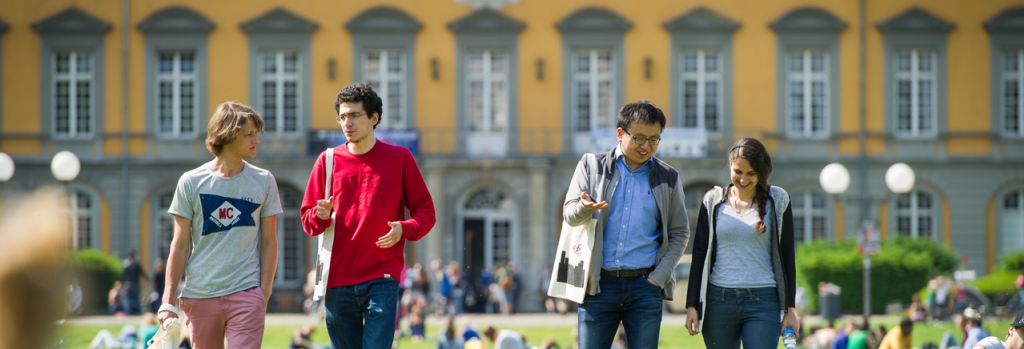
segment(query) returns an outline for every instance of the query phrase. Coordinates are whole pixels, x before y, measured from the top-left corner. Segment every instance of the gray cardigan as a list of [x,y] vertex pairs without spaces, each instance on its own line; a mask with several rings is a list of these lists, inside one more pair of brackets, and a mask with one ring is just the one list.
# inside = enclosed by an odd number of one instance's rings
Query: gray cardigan
[[[656,263],[655,268],[648,277],[663,287],[663,299],[672,300],[676,280],[674,270],[682,256],[690,234],[684,203],[684,194],[678,172],[674,168],[654,157],[648,178],[660,215],[663,234],[659,240],[660,246],[656,254]],[[581,192],[585,192],[598,202],[611,200],[619,180],[619,174],[616,169],[613,151],[598,153],[591,157],[584,155],[578,164],[568,190],[563,207],[563,218],[570,226],[578,226],[588,221],[597,212],[594,245],[588,275],[587,295],[595,295],[599,293],[600,268],[603,263],[603,233],[605,224],[608,220],[610,208],[594,211],[585,208],[580,201]],[[591,167],[590,159],[597,161],[596,166]],[[592,177],[594,181],[596,188],[590,188]],[[596,168],[596,173],[589,173],[589,168]]]
[[[770,239],[770,245],[773,270],[776,282],[776,291],[778,296],[780,311],[784,313],[788,311],[788,307],[795,306],[795,251],[793,235],[792,212],[789,195],[783,188],[773,186],[769,187],[769,197],[766,205],[776,217],[766,217],[766,234],[774,234],[777,239]],[[708,280],[715,261],[717,252],[716,227],[717,208],[727,199],[727,188],[716,186],[705,194],[698,217],[690,275],[686,306],[698,309],[698,317],[702,320],[705,312]],[[700,321],[697,329],[702,329],[704,321]]]

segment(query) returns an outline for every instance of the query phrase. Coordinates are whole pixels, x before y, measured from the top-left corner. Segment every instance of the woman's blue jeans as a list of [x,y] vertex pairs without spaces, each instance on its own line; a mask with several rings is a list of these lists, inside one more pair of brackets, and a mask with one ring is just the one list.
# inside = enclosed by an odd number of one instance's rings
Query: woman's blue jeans
[[742,341],[743,349],[776,349],[779,344],[781,321],[779,302],[775,287],[755,288],[722,288],[708,283],[706,297],[707,305],[704,313],[702,334],[706,347],[710,349],[739,349]]

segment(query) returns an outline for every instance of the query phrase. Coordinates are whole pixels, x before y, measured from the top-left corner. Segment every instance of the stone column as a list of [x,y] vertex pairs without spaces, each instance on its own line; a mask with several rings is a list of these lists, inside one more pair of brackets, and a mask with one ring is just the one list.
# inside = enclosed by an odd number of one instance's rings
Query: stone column
[[543,274],[544,268],[552,262],[549,257],[551,253],[547,249],[555,248],[547,243],[551,234],[549,221],[553,214],[547,205],[550,194],[547,190],[551,164],[551,160],[541,159],[532,159],[527,161],[529,190],[527,214],[528,244],[529,248],[526,256],[529,263],[520,266],[520,272],[524,285],[519,307],[520,311],[539,311],[543,310],[532,295],[540,286],[540,278]]
[[449,221],[447,215],[447,208],[445,200],[444,184],[445,166],[444,162],[427,160],[421,167],[428,190],[431,195],[435,209],[436,223],[427,236],[421,240],[422,247],[419,248],[419,261],[425,265],[434,259],[439,258],[446,260],[444,253],[443,243],[445,235],[449,233],[446,224]]

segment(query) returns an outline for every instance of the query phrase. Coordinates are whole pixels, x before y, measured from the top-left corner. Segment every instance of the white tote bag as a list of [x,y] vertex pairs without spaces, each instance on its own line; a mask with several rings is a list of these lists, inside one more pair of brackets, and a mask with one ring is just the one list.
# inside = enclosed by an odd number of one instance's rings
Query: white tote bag
[[[586,294],[591,258],[593,251],[597,218],[591,218],[585,223],[578,226],[571,226],[563,220],[562,226],[549,284],[548,295],[552,297],[562,298],[581,304]],[[594,154],[588,154],[590,165],[590,178],[596,177],[596,162]],[[593,180],[589,191],[594,192]]]
[[148,349],[176,349],[179,347],[181,326],[179,318],[167,318],[152,339],[145,343],[145,347]]
[[[326,292],[331,260],[335,231],[335,214],[332,209],[330,217],[331,225],[318,235],[318,247],[316,270],[316,282],[313,295],[315,301],[322,299]],[[332,194],[333,160],[333,148],[326,149],[325,168],[325,200],[330,198]]]

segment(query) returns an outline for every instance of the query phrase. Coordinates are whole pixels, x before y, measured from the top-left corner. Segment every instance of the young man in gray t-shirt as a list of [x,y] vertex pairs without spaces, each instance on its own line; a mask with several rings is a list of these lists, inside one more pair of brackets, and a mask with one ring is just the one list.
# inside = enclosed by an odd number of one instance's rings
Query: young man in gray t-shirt
[[[276,233],[277,215],[282,212],[275,178],[270,172],[243,161],[255,157],[259,138],[264,126],[261,116],[249,106],[226,101],[219,106],[209,122],[206,146],[216,157],[211,161],[183,174],[178,182],[169,212],[176,218],[167,266],[165,291],[159,313],[161,324],[167,318],[180,316],[177,304],[184,313],[194,348],[222,349],[226,338],[230,348],[259,348],[262,342],[267,301],[271,292],[278,258]],[[185,280],[178,299],[178,284],[184,272]]]

